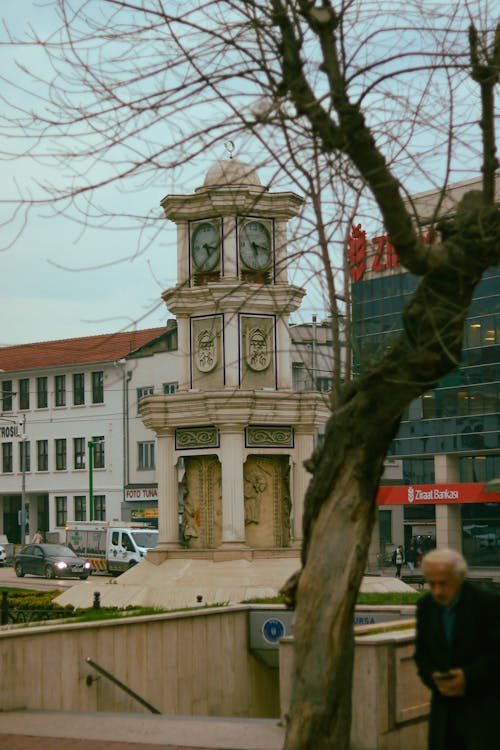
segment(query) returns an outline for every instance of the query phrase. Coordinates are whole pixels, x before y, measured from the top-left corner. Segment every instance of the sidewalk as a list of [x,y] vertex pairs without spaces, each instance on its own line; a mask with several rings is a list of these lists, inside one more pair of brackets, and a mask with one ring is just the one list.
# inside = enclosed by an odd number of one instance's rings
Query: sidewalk
[[[471,567],[469,568],[467,577],[472,580],[475,578],[491,578],[493,582],[497,582],[500,583],[500,568]],[[386,567],[375,568],[370,572],[373,574],[379,574],[385,577],[395,577],[395,566],[388,566]],[[409,568],[405,563],[402,568],[402,575],[408,575],[412,573]],[[422,567],[419,567],[414,569],[413,573],[417,575],[423,575]]]
[[175,717],[144,714],[96,713],[72,713],[47,711],[0,712],[0,747],[9,750],[160,750],[262,750],[281,750],[284,739],[284,729],[278,725],[277,720],[200,717]]

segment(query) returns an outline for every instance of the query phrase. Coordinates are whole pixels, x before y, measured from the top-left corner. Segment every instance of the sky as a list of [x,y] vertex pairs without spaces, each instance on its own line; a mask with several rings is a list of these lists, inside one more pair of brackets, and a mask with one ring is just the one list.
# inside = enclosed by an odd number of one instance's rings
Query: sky
[[[228,158],[228,153],[219,145],[199,155],[194,164],[185,166],[175,174],[166,173],[164,185],[138,187],[135,192],[121,193],[118,184],[107,190],[107,199],[117,212],[126,215],[130,211],[150,212],[159,219],[156,230],[150,232],[149,243],[136,231],[109,230],[82,227],[48,207],[31,210],[27,224],[16,238],[17,232],[23,224],[22,213],[12,222],[8,222],[9,210],[1,201],[16,195],[17,185],[24,192],[29,184],[36,198],[36,179],[58,181],[60,175],[45,163],[22,159],[2,161],[0,188],[0,291],[2,302],[2,314],[0,320],[0,346],[93,335],[123,330],[162,326],[171,315],[161,297],[162,292],[176,284],[176,226],[167,220],[162,224],[161,198],[170,193],[190,193],[203,184],[205,174],[216,160]],[[41,77],[49,77],[50,73],[40,52],[36,49],[2,44],[0,48],[1,77],[0,96],[0,114],[2,95],[10,103],[32,106],[33,99],[10,87],[9,81],[24,80],[18,68],[19,63]],[[32,28],[43,38],[56,22],[52,1],[44,0],[20,0],[23,12],[19,14],[19,4],[2,1],[0,5],[0,17],[3,26],[20,37]],[[243,161],[252,162],[252,155],[240,143],[233,155]],[[0,153],[10,152],[11,144],[0,127]],[[309,306],[303,314],[309,319],[316,310]]]
[[[167,220],[148,248],[138,251],[138,232],[85,229],[48,209],[41,209],[31,212],[29,222],[15,242],[11,244],[22,218],[5,227],[6,207],[1,205],[0,244],[0,291],[2,303],[0,322],[0,346],[93,335],[134,328],[159,327],[172,317],[161,298],[162,291],[174,285],[176,280],[176,228]],[[161,200],[167,193],[192,191],[201,184],[211,162],[227,156],[218,149],[207,155],[200,165],[202,174],[185,170],[181,191],[165,180],[164,188],[144,188],[133,194],[120,194],[117,187],[111,199],[126,214],[130,206],[140,203],[143,210],[162,218]],[[42,34],[53,24],[53,7],[44,0],[20,0],[20,4],[3,0],[0,4],[0,19],[18,34],[29,25]],[[1,163],[0,200],[15,193],[16,184],[23,186],[37,177],[36,169],[44,179],[57,179],[57,174],[51,175],[44,164],[34,164],[20,160]],[[16,60],[20,60],[30,68],[44,74],[43,63],[36,51],[0,46],[0,59],[6,79],[16,79]],[[13,98],[23,96],[4,85],[4,96]],[[0,152],[10,148],[0,130]]]
[[[2,98],[15,105],[36,102],[36,95],[25,99],[22,92],[11,87],[9,81],[21,80],[18,63],[43,78],[49,75],[40,52],[35,49],[5,44],[5,31],[0,33],[0,153],[2,179],[0,183],[0,291],[2,302],[0,322],[0,346],[107,333],[136,327],[145,328],[161,326],[172,316],[161,299],[162,292],[176,284],[176,230],[174,224],[162,218],[161,200],[166,194],[192,192],[203,183],[205,174],[214,162],[228,155],[220,145],[210,147],[190,164],[173,173],[166,171],[157,178],[155,186],[138,184],[128,193],[121,192],[118,185],[111,186],[103,194],[116,213],[125,218],[129,212],[149,213],[158,218],[155,228],[142,235],[135,231],[97,229],[75,223],[49,207],[35,209],[24,228],[22,213],[9,223],[5,200],[15,194],[18,185],[24,192],[29,184],[33,197],[37,197],[36,179],[57,183],[59,179],[71,177],[72,164],[67,164],[67,174],[60,175],[42,159],[36,163],[28,159],[4,160],[11,147],[1,126]],[[43,38],[55,25],[54,0],[21,0],[17,3],[0,1],[0,20],[18,36],[32,28]],[[298,317],[309,321],[313,313],[324,314],[320,297],[310,287]],[[237,143],[234,157],[254,164],[254,153],[245,151],[245,143]],[[106,166],[98,164],[103,174]],[[16,240],[16,231],[22,229]],[[93,6],[99,8],[99,0]]]
[[[93,335],[127,329],[134,326],[141,328],[161,326],[171,316],[161,298],[161,291],[175,283],[175,227],[165,220],[164,231],[144,253],[137,253],[137,236],[131,232],[85,229],[47,209],[40,209],[31,213],[29,222],[15,242],[11,244],[21,219],[9,226],[0,226],[0,290],[2,302],[2,314],[0,320],[0,346]],[[0,18],[19,34],[29,24],[42,34],[53,22],[53,7],[38,0],[21,0],[22,14],[18,3],[1,2]],[[16,183],[22,185],[37,177],[36,168],[45,179],[49,175],[45,166],[19,160],[2,164],[2,197],[13,195]],[[16,75],[16,59],[38,71],[41,61],[35,50],[22,50],[1,46],[0,54],[3,69],[12,80]],[[168,191],[166,185],[164,193],[153,190],[141,196],[142,203],[162,216],[160,201]],[[126,211],[127,201],[137,201],[137,196],[116,196]],[[4,87],[7,97],[20,97],[19,93]],[[0,133],[0,150],[8,150],[8,146]],[[2,222],[8,214],[2,206]]]

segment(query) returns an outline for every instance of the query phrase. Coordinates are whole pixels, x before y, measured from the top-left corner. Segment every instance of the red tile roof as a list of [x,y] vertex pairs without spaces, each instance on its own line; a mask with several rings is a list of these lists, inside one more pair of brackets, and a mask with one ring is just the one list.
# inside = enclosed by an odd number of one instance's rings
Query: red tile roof
[[45,369],[51,367],[114,361],[122,358],[165,333],[167,327],[161,327],[142,330],[137,330],[100,335],[10,346],[0,347],[0,369],[9,372],[37,369]]

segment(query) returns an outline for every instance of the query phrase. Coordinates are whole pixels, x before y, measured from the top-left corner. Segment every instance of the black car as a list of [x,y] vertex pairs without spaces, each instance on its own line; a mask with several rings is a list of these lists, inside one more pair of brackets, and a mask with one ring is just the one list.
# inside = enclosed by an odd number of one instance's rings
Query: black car
[[15,556],[15,572],[18,577],[22,577],[26,574],[40,575],[51,579],[57,577],[78,577],[83,580],[87,579],[91,572],[91,563],[80,557],[67,546],[56,544],[28,544]]

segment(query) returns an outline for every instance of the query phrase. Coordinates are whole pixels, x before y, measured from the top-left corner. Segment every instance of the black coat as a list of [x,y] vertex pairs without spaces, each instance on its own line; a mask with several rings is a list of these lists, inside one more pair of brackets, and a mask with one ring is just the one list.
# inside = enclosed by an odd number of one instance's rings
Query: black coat
[[[461,726],[468,750],[486,750],[500,747],[500,596],[465,581],[462,587],[457,609],[452,644],[448,644],[443,630],[440,607],[428,593],[417,603],[417,630],[415,659],[421,680],[432,690],[431,711],[429,725],[429,750],[442,750],[448,712],[453,712]],[[460,698],[448,698],[441,696],[434,686],[431,675],[435,671],[445,671],[452,668],[464,669],[466,683],[465,696]]]

